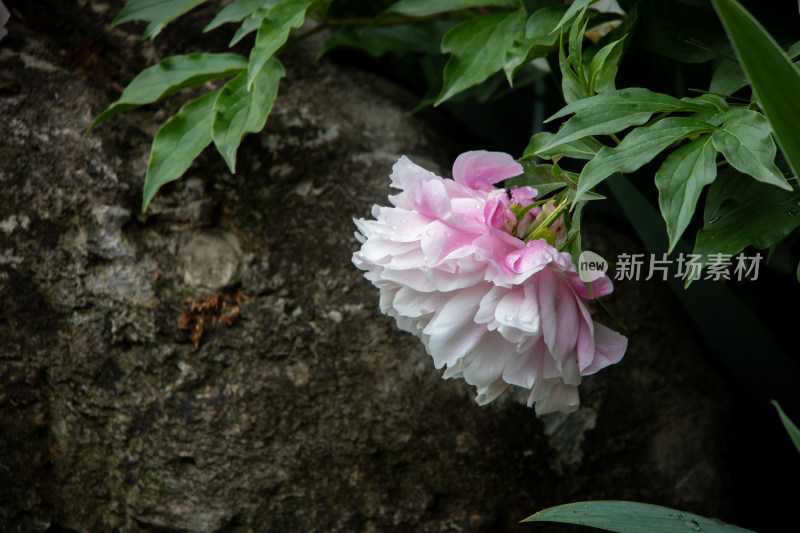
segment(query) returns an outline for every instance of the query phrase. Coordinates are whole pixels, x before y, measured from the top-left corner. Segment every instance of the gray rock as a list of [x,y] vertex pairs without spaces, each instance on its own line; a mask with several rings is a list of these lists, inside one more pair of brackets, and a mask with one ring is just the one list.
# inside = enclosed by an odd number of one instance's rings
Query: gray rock
[[[622,282],[609,305],[629,323],[630,349],[622,363],[586,380],[578,413],[539,418],[508,394],[487,407],[476,406],[472,389],[460,381],[442,381],[421,345],[378,312],[378,293],[352,265],[354,217],[366,216],[372,203],[386,203],[390,167],[402,153],[427,168],[445,172],[461,149],[438,124],[406,114],[416,101],[408,93],[373,75],[328,61],[314,63],[302,50],[285,58],[288,74],[265,131],[244,141],[235,177],[210,149],[181,181],[163,188],[146,214],[140,214],[141,186],[153,127],[151,108],[120,116],[85,137],[90,122],[116,95],[111,81],[87,77],[58,52],[83,38],[104,42],[107,61],[129,75],[142,66],[147,49],[134,28],[106,29],[121,3],[82,2],[73,15],[53,2],[44,27],[56,28],[59,16],[74,22],[77,35],[37,34],[12,21],[0,58],[0,117],[0,240],[0,448],[0,523],[4,531],[518,531],[517,521],[546,506],[588,499],[637,499],[734,520],[736,511],[729,504],[731,463],[718,449],[739,430],[730,418],[730,394],[691,335],[663,335],[664,329],[689,330],[664,286]],[[197,351],[177,323],[188,302],[234,283],[247,295],[238,323],[208,328]],[[630,241],[606,235],[593,250],[632,250]],[[177,104],[171,101],[155,107],[165,117]],[[166,43],[180,39],[167,29]],[[180,30],[194,40],[197,31]]]

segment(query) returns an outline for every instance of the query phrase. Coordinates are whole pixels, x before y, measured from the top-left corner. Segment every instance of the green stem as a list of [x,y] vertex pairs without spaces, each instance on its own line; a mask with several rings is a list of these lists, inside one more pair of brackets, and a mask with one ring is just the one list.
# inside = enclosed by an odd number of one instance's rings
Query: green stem
[[561,202],[556,208],[539,226],[530,228],[523,239],[526,242],[539,239],[544,237],[544,231],[548,229],[551,224],[560,216],[567,206],[566,202]]
[[521,210],[516,215],[518,221],[522,219],[532,208],[542,205],[550,201],[550,198],[531,203]]

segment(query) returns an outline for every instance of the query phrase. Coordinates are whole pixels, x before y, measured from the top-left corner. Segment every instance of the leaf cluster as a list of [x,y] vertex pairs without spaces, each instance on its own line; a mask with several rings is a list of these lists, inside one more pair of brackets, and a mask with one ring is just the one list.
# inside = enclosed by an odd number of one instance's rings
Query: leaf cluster
[[[330,1],[298,0],[236,0],[223,8],[205,28],[204,33],[227,23],[238,23],[239,27],[229,43],[231,47],[251,32],[256,32],[255,41],[248,57],[230,53],[199,53],[169,57],[138,74],[125,89],[121,97],[96,118],[89,131],[105,120],[136,107],[156,102],[185,89],[217,80],[227,79],[224,85],[186,103],[158,131],[153,141],[144,185],[142,209],[144,211],[160,187],[181,177],[205,148],[212,142],[231,170],[235,173],[237,149],[245,135],[263,130],[277,94],[280,80],[285,76],[285,69],[276,56],[294,30],[301,26],[311,12],[325,9]],[[149,21],[144,37],[152,39],[169,23],[205,1],[169,0],[130,0],[114,20],[113,25],[133,20]]]

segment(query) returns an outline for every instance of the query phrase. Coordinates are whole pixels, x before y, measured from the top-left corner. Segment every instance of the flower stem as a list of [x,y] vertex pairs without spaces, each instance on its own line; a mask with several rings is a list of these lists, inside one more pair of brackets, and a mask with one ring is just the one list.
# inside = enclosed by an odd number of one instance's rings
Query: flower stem
[[546,237],[546,233],[544,232],[549,231],[549,226],[554,223],[565,209],[568,203],[564,202],[558,205],[550,215],[546,217],[544,221],[538,226],[530,229],[523,240],[528,242]]

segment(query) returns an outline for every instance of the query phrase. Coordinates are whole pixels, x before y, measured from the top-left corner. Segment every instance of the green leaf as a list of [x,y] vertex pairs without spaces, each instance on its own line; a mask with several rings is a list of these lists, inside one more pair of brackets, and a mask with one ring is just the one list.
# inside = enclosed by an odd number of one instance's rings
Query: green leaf
[[577,76],[584,93],[590,96],[588,92],[588,85],[585,77],[582,52],[583,48],[583,42],[588,23],[586,15],[586,7],[579,11],[575,21],[570,29],[568,46],[569,50],[568,62]]
[[112,22],[112,26],[133,20],[142,20],[150,22],[145,31],[143,37],[147,39],[152,39],[172,20],[205,2],[207,0],[130,0]]
[[712,0],[747,78],[758,97],[761,108],[768,119],[777,140],[795,176],[800,175],[800,135],[797,135],[797,125],[800,121],[800,107],[796,98],[800,91],[800,74],[784,51],[757,21],[739,4],[732,0]]
[[770,247],[790,234],[794,228],[800,226],[800,193],[796,192],[788,193],[775,187],[750,179],[745,175],[729,168],[724,170],[709,189],[704,214],[704,225],[697,235],[694,253],[705,257],[710,254],[736,254],[748,246],[763,249]]
[[270,11],[280,0],[271,0],[255,10],[243,20],[242,24],[237,30],[229,43],[229,47],[233,46],[250,33],[257,30],[268,15]]
[[625,37],[624,37],[605,46],[596,53],[591,62],[589,68],[589,93],[608,93],[616,90],[615,83],[615,78],[618,70],[623,48],[623,44]]
[[565,24],[569,22],[590,5],[598,1],[599,0],[575,0],[570,6],[558,23],[554,29],[553,27],[552,34],[560,30]]
[[792,61],[800,57],[800,41],[798,41],[789,46],[786,52],[788,56]]
[[656,505],[635,502],[617,501],[589,501],[563,505],[546,509],[527,518],[522,522],[534,522],[543,521],[585,525],[620,533],[685,533],[689,531],[701,531],[707,533],[753,533],[752,531],[726,524],[716,520]]
[[549,118],[545,122],[570,114],[575,113],[542,150],[550,150],[555,147],[590,135],[595,135],[616,133],[629,127],[641,125],[648,121],[655,112],[701,111],[703,107],[659,93],[654,93],[644,88],[629,88],[601,94],[589,98],[585,98],[571,103]]
[[233,22],[239,22],[253,13],[257,8],[268,9],[278,0],[236,0],[223,8],[202,31],[208,32],[226,23]]
[[727,59],[723,59],[717,66],[714,71],[710,85],[709,91],[713,93],[729,96],[748,85],[747,80],[741,68],[737,62]]
[[563,34],[560,34],[559,47],[559,65],[562,76],[562,92],[565,102],[569,104],[586,99],[588,95],[584,91],[580,80],[572,68],[564,52],[563,39]]
[[797,450],[800,451],[800,430],[784,412],[780,405],[776,401],[772,400],[771,402],[775,407],[784,426]]
[[506,54],[503,68],[510,85],[520,68],[524,66],[537,57],[544,57],[554,50],[560,36],[552,32],[566,9],[562,6],[552,6],[540,9],[530,15],[527,20],[523,36],[516,40]]
[[119,100],[113,103],[93,121],[88,131],[90,131],[100,123],[127,110],[159,100],[189,87],[196,86],[211,80],[230,76],[246,69],[248,59],[236,54],[225,53],[219,54],[197,53],[188,55],[170,57],[153,66],[146,69],[137,75],[125,89]]
[[411,17],[425,17],[439,13],[477,7],[491,6],[516,8],[522,5],[520,0],[401,0],[394,4],[381,14],[379,19],[389,14],[400,15]]
[[669,248],[670,254],[688,225],[694,213],[702,188],[712,183],[716,177],[716,151],[711,140],[711,135],[702,135],[669,154],[655,175],[655,183],[659,191],[659,203],[662,215],[666,223],[670,243]]
[[755,111],[740,108],[733,111],[719,128],[713,133],[712,140],[714,145],[725,157],[731,165],[741,172],[749,174],[757,180],[774,185],[790,191],[791,187],[775,164],[776,147],[772,139],[770,125],[764,116]]
[[713,113],[721,113],[731,110],[730,106],[724,98],[716,94],[710,94],[706,93],[696,97],[685,97],[680,100],[685,103],[697,105],[701,107],[705,107],[706,111],[710,111]]
[[231,172],[235,172],[236,154],[239,144],[246,134],[260,131],[264,126],[277,94],[280,79],[286,75],[282,64],[275,58],[271,58],[258,74],[250,91],[247,90],[245,74],[241,74],[226,84],[218,96],[213,107],[215,114],[212,129],[212,138],[219,152],[225,160]]
[[530,141],[523,154],[523,158],[530,159],[534,157],[540,157],[544,159],[549,159],[560,154],[568,158],[586,160],[591,160],[603,146],[601,143],[592,137],[586,137],[563,144],[550,150],[544,150],[540,149],[551,141],[555,134],[548,132],[540,132],[531,137]]
[[160,128],[153,141],[144,186],[142,211],[144,212],[155,194],[162,185],[177,179],[188,169],[192,162],[212,140],[212,126],[214,118],[213,105],[222,89],[218,89],[184,105],[177,114]]
[[598,152],[597,156],[586,164],[581,173],[577,188],[575,201],[579,200],[587,191],[615,172],[631,173],[649,162],[657,155],[671,144],[684,138],[714,131],[714,127],[707,123],[686,117],[670,117],[659,121],[650,126],[637,128],[627,135],[617,147],[613,148],[604,147]]
[[505,12],[475,18],[461,23],[451,29],[442,40],[441,47],[442,53],[452,54],[444,68],[444,81],[442,90],[434,106],[438,105],[460,92],[487,79],[489,76],[503,68],[505,54],[522,34],[525,21],[525,13],[523,9]]
[[247,78],[247,86],[249,91],[258,73],[272,56],[286,41],[291,32],[302,25],[306,17],[306,13],[313,3],[313,0],[287,0],[274,6],[260,25],[256,38],[255,44],[250,54]]
[[528,161],[521,161],[523,168],[523,174],[505,181],[505,188],[514,188],[530,186],[536,189],[538,193],[538,198],[543,198],[553,192],[561,189],[567,186],[566,182],[562,179],[553,175],[553,165],[541,165]]
[[451,21],[432,21],[413,24],[402,24],[387,26],[369,26],[365,28],[346,27],[338,30],[324,43],[319,52],[318,58],[332,50],[343,47],[360,49],[375,57],[379,57],[388,52],[412,52],[428,54],[439,54],[441,37],[455,24]]

